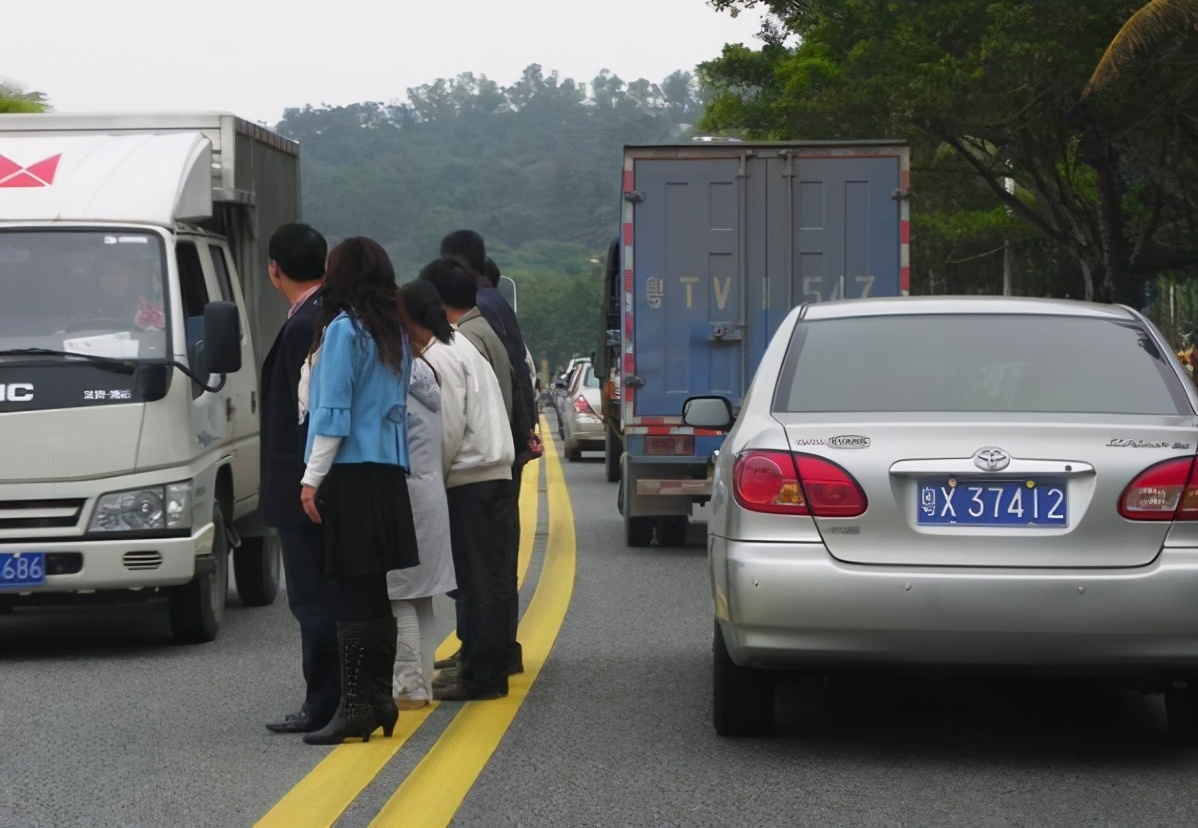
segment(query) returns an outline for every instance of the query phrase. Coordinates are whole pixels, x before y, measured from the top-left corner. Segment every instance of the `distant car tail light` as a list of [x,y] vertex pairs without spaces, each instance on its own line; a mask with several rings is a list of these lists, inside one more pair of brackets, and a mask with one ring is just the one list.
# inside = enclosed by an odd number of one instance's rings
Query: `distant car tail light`
[[860,486],[848,472],[831,462],[815,456],[776,451],[748,451],[739,457],[734,467],[734,496],[740,505],[752,511],[825,517],[856,517],[866,510],[867,500]]
[[1125,489],[1119,501],[1118,512],[1126,519],[1139,521],[1198,520],[1198,467],[1190,456],[1166,461],[1151,466],[1135,478]]
[[646,455],[659,456],[693,456],[695,452],[695,439],[693,435],[671,435],[659,436],[645,436],[644,445],[644,451]]
[[573,407],[576,413],[593,416],[597,416],[592,408],[587,401],[585,397],[581,396],[574,399]]

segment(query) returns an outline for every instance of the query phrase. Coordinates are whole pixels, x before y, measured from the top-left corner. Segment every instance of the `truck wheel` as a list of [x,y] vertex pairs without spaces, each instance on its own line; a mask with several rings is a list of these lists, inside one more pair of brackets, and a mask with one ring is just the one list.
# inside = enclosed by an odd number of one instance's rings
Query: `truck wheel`
[[620,477],[621,456],[623,452],[623,446],[614,429],[609,425],[605,430],[605,469],[607,482],[617,482]]
[[271,532],[262,536],[242,538],[241,544],[233,553],[234,574],[238,596],[246,606],[266,606],[272,604],[278,592],[281,562],[280,543],[277,534]]
[[1170,743],[1175,747],[1198,748],[1198,683],[1192,682],[1188,686],[1171,688],[1165,692],[1165,703]]
[[626,545],[630,547],[644,547],[649,546],[652,539],[655,519],[651,517],[630,517],[625,515],[624,519],[625,525]]
[[713,639],[713,724],[718,735],[731,737],[771,735],[774,725],[774,687],[772,677],[764,670],[739,667],[732,662],[727,650],[720,625],[717,619]]
[[687,515],[674,515],[672,516],[664,516],[656,518],[656,527],[658,543],[664,547],[680,547],[686,545],[689,526],[689,521]]
[[181,643],[206,643],[215,639],[222,621],[228,584],[228,540],[225,532],[223,515],[218,504],[213,510],[213,522],[215,526],[215,535],[213,543],[213,556],[215,565],[212,572],[196,576],[191,582],[174,588],[168,598],[169,621],[175,640]]

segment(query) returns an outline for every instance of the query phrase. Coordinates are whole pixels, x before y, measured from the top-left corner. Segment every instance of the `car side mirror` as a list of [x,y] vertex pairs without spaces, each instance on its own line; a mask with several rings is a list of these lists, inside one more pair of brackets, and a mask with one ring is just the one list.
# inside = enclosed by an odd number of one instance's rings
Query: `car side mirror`
[[236,305],[229,302],[211,302],[204,308],[203,319],[204,329],[202,353],[198,358],[202,365],[197,365],[199,375],[236,373],[241,367],[241,337],[239,313]]
[[723,430],[729,428],[735,420],[731,404],[726,398],[718,396],[707,396],[705,397],[693,397],[686,400],[683,406],[682,412],[683,424],[694,427]]

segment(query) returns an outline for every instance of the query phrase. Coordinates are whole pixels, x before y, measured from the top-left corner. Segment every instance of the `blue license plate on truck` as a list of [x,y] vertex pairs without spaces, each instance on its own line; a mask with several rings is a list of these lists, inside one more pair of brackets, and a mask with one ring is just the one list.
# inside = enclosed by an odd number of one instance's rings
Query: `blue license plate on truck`
[[949,478],[924,478],[919,482],[917,512],[917,524],[924,525],[997,526],[1064,528],[1068,526],[1067,485],[1065,479],[961,479]]
[[16,553],[2,552],[0,556],[0,590],[17,588],[17,589],[44,585],[46,572],[44,554],[26,552]]

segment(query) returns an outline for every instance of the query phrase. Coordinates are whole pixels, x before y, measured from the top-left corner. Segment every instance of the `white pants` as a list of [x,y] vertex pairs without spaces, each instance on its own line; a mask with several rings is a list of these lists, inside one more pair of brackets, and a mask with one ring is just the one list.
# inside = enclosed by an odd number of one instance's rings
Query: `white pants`
[[412,700],[432,700],[431,687],[434,657],[437,642],[431,639],[435,633],[432,597],[415,599],[390,601],[392,610],[397,622],[397,652],[393,675],[393,691],[397,698]]

